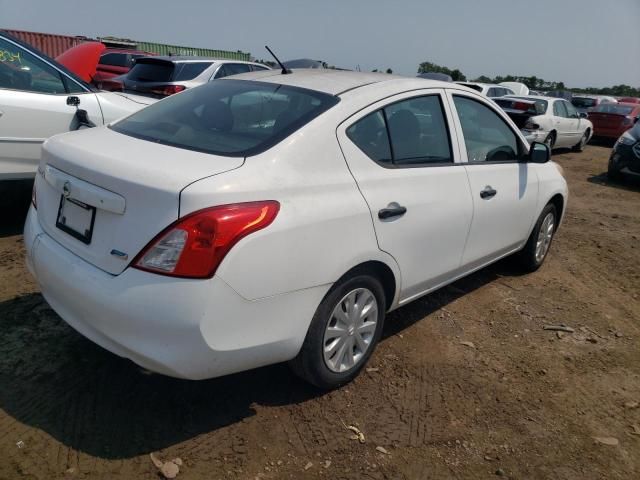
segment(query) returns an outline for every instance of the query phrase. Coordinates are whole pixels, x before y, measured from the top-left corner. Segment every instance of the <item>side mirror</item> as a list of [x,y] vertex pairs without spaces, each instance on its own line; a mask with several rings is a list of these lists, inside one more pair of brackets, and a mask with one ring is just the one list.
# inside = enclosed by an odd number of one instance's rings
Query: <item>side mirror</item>
[[550,160],[551,154],[549,146],[543,143],[539,142],[533,142],[530,147],[529,156],[529,162],[541,164],[546,163]]
[[584,112],[582,113],[580,113],[579,116],[581,118],[586,118],[584,119],[588,118],[588,113]]

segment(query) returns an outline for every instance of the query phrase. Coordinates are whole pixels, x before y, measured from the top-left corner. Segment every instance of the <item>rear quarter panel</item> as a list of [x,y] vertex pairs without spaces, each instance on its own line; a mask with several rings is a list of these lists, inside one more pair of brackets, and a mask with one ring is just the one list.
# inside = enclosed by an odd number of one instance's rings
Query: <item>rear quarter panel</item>
[[243,239],[228,253],[215,274],[221,278],[243,297],[251,300],[333,283],[354,266],[369,260],[382,261],[393,270],[399,288],[399,272],[394,260],[378,248],[369,209],[346,165],[335,136],[336,121],[324,118],[326,113],[263,154],[247,158],[244,166],[237,170],[200,180],[184,189],[181,195],[181,216],[209,206],[260,200],[277,200],[280,204],[280,210],[275,220],[270,226]]

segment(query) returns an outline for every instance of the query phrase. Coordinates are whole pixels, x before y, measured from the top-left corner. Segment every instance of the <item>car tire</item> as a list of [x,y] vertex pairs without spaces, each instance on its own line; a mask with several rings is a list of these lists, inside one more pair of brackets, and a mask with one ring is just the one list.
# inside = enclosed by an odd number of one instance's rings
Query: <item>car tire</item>
[[[372,354],[381,335],[384,321],[386,300],[383,287],[377,278],[367,273],[359,273],[354,276],[338,282],[331,288],[318,307],[312,320],[300,352],[294,359],[289,362],[294,373],[303,379],[319,388],[327,390],[334,389],[349,382],[357,376]],[[351,304],[355,309],[349,309]]]
[[519,252],[519,258],[522,268],[527,272],[532,272],[538,270],[542,265],[547,256],[549,250],[557,227],[557,221],[558,217],[556,207],[551,203],[546,205],[539,217],[529,238],[523,249]]
[[589,135],[590,131],[588,128],[584,133],[579,142],[571,149],[575,152],[582,152],[587,143],[589,139]]
[[555,144],[556,139],[555,134],[554,132],[550,132],[545,139],[544,142],[549,148],[549,150],[551,153],[553,149]]

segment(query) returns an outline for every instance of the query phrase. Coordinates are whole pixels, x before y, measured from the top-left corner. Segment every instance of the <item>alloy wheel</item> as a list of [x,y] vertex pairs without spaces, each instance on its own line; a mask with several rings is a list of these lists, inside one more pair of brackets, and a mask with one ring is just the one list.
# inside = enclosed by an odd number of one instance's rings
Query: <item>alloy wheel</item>
[[535,257],[536,262],[541,263],[544,259],[549,249],[553,237],[555,225],[555,217],[553,212],[549,212],[544,218],[539,231],[536,244]]
[[378,302],[374,294],[368,288],[357,288],[347,293],[336,305],[327,324],[323,341],[323,351],[325,364],[332,372],[341,373],[350,370],[357,366],[371,346],[375,335],[378,321]]

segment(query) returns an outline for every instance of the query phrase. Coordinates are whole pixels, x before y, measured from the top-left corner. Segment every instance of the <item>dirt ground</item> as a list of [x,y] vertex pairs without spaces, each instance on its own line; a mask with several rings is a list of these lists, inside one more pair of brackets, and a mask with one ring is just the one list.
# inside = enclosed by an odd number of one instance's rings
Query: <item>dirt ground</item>
[[[405,479],[479,478],[558,479],[640,479],[640,200],[640,185],[610,183],[604,174],[611,146],[590,146],[582,154],[559,152],[554,157],[563,166],[570,185],[569,208],[545,266],[536,273],[521,277],[506,260],[388,315],[384,338],[363,375],[344,388],[324,395],[291,376],[286,366],[278,365],[210,381],[192,382],[146,374],[130,362],[106,352],[72,330],[47,305],[24,267],[20,217],[0,226],[0,479],[158,479],[158,472],[148,454],[153,453],[162,460],[183,459],[177,479],[334,478]],[[576,330],[564,335],[542,329],[544,325],[562,323]],[[344,426],[355,425],[366,437],[362,444]]]

